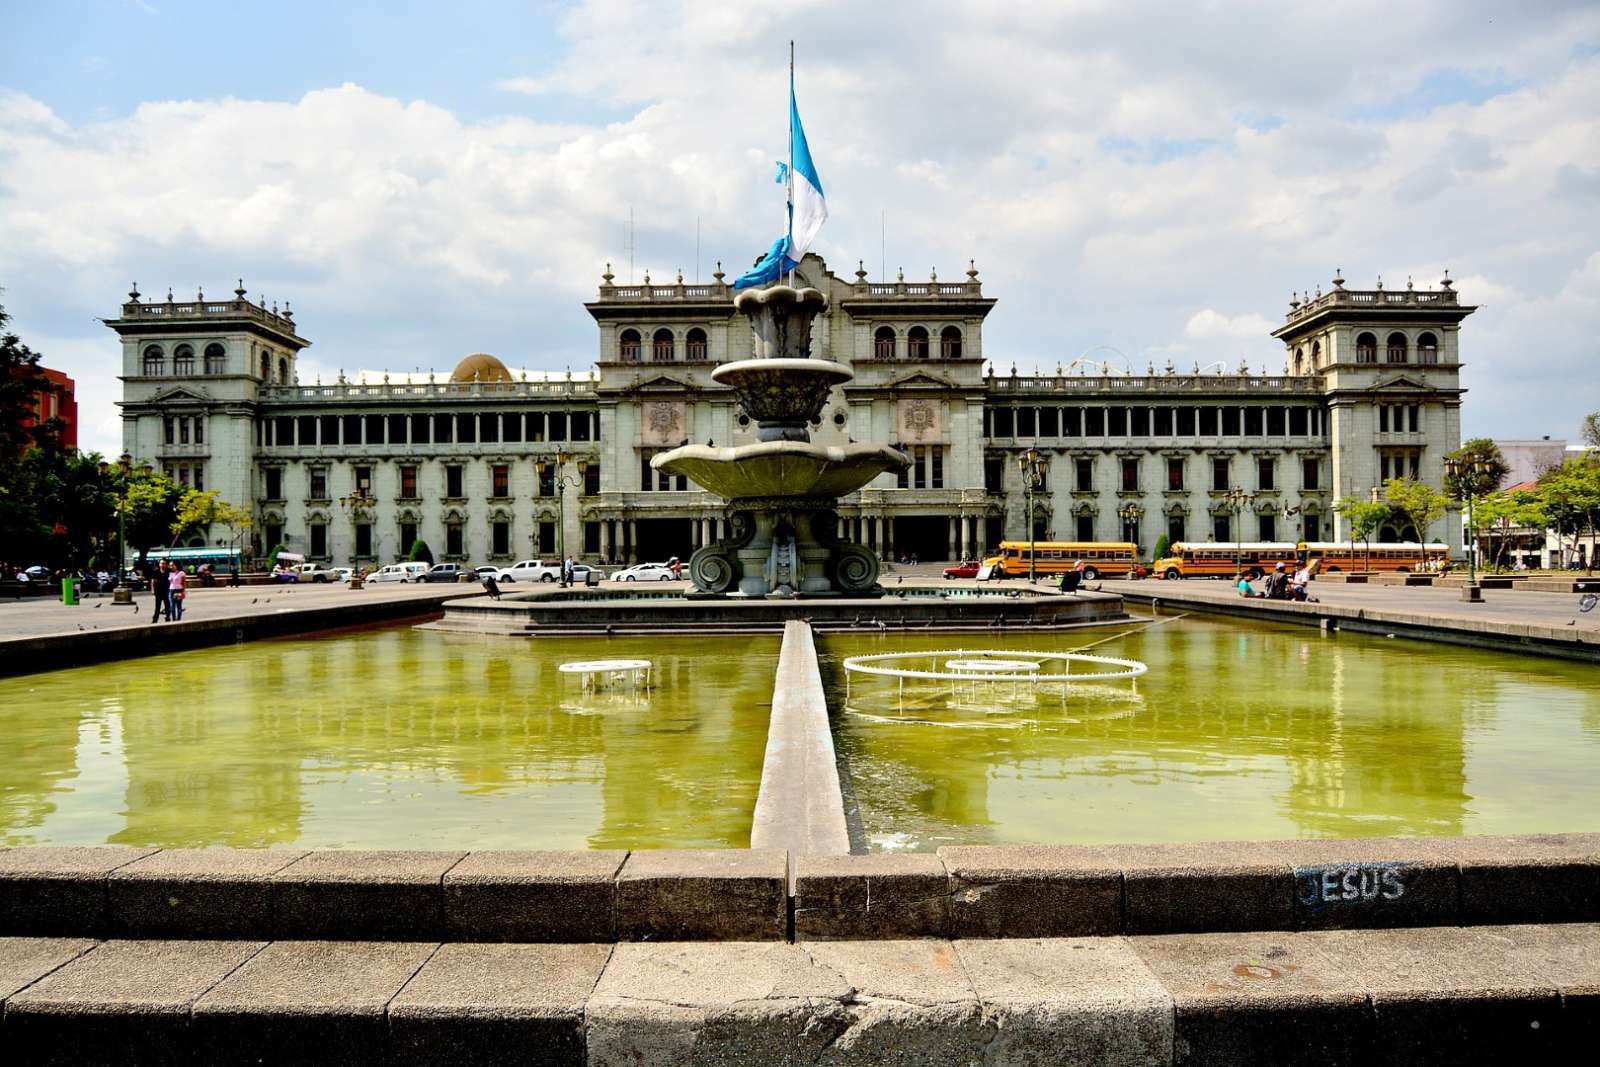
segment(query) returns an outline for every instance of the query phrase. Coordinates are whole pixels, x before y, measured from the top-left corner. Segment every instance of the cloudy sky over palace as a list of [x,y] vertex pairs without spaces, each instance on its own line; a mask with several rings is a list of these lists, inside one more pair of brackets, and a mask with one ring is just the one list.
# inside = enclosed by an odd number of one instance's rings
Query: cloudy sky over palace
[[291,303],[312,347],[301,361],[302,381],[361,368],[444,371],[478,349],[528,369],[588,368],[598,347],[584,308],[609,261],[620,282],[633,278],[708,280],[717,260],[735,275],[782,232],[783,198],[772,163],[786,152],[787,40],[797,40],[799,105],[832,214],[815,247],[838,274],[958,279],[973,259],[996,307],[984,341],[998,371],[1051,371],[1088,351],[1133,367],[1227,363],[1281,370],[1284,352],[1270,336],[1294,291],[1326,287],[1338,267],[1351,288],[1435,287],[1447,267],[1465,301],[1482,307],[1464,326],[1465,435],[1573,437],[1579,416],[1600,406],[1600,7],[1592,3],[980,3],[473,3],[284,3],[235,7],[161,1],[0,6],[0,294],[24,339],[78,379],[85,446],[117,452],[118,345],[104,327],[135,278],[146,295],[225,294],[241,274],[251,295]]

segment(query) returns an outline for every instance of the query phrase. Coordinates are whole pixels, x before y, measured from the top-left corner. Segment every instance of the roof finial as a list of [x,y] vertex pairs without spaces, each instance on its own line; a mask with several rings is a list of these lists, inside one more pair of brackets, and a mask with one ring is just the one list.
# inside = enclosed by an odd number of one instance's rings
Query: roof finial
[[1342,276],[1342,268],[1336,268],[1332,282],[1336,289],[1343,289],[1345,280]]
[[1449,271],[1447,268],[1444,272],[1444,276],[1441,282],[1441,286],[1446,290],[1451,290],[1453,283],[1449,276]]
[[132,284],[129,294],[130,302],[137,303],[141,295],[139,291],[136,279]]
[[609,260],[605,265],[605,269],[602,275],[603,285],[610,286],[614,278]]
[[721,268],[720,260],[716,260],[716,269],[713,276],[717,285],[721,286],[724,282],[725,275]]
[[978,280],[978,271],[975,265],[975,259],[969,259],[969,268],[966,274],[970,281],[975,282]]
[[1411,290],[1414,288],[1412,276],[1408,274],[1407,281],[1407,291]]
[[930,268],[930,282],[937,283],[937,273],[936,268]]
[[203,303],[204,301],[203,287],[197,285],[197,302]]
[[1377,282],[1376,287],[1380,292],[1383,288],[1383,283],[1380,273],[1377,278]]
[[865,282],[867,275],[864,268],[864,260],[858,258],[858,268],[855,274],[858,284]]
[[237,281],[237,287],[234,291],[237,299],[243,300],[246,294],[241,277]]

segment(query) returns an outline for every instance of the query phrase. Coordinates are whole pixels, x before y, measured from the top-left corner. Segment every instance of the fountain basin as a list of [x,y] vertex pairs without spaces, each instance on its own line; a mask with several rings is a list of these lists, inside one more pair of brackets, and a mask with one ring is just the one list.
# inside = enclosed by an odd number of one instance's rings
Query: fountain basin
[[910,463],[904,453],[886,445],[855,444],[844,446],[825,446],[799,441],[771,441],[734,447],[687,445],[653,457],[651,467],[675,474],[682,474],[706,490],[733,501],[776,497],[837,498],[858,490],[884,471],[901,469]]
[[745,411],[758,424],[758,436],[762,441],[781,440],[805,441],[807,423],[819,416],[833,388],[853,379],[853,372],[848,367],[826,360],[806,358],[760,358],[727,363],[712,371],[712,380],[733,389]]

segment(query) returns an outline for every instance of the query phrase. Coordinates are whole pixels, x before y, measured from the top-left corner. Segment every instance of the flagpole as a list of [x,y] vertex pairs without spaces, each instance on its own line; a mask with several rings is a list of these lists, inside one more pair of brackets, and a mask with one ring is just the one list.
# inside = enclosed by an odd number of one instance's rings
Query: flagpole
[[[794,41],[790,40],[790,92],[791,102],[789,118],[789,143],[788,166],[786,186],[787,204],[787,229],[788,243],[784,257],[788,259],[787,252],[793,248],[792,234],[793,224],[794,126]],[[793,279],[793,271],[791,266],[787,272],[786,284],[792,287]]]

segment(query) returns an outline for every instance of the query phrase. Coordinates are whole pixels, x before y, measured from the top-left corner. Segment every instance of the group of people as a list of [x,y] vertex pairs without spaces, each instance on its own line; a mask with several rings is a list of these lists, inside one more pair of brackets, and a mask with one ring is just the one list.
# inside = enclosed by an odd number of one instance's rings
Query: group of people
[[1291,575],[1283,562],[1277,563],[1273,571],[1266,576],[1263,590],[1257,593],[1246,576],[1241,575],[1238,584],[1240,595],[1247,598],[1261,598],[1277,600],[1290,600],[1304,602],[1317,602],[1309,593],[1309,585],[1321,561],[1313,560],[1304,564]]
[[181,621],[183,616],[187,576],[182,568],[166,560],[158,562],[150,575],[148,587],[155,602],[151,622],[156,623],[164,616],[170,621]]

